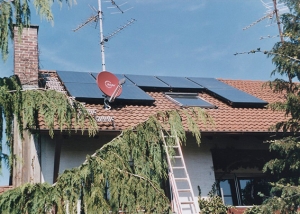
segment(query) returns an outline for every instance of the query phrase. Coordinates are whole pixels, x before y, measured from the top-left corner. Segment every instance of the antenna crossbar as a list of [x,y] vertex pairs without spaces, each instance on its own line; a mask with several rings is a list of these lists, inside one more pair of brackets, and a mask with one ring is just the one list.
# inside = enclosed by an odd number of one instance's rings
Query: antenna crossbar
[[[124,25],[122,26],[114,32],[109,35],[105,37],[103,35],[103,17],[102,4],[102,0],[98,0],[98,9],[95,8],[90,6],[90,8],[96,12],[96,14],[87,19],[84,23],[80,24],[77,28],[73,29],[74,32],[78,31],[80,29],[91,22],[96,22],[96,26],[97,25],[99,21],[100,39],[100,45],[102,64],[102,71],[104,71],[106,70],[105,61],[105,48],[104,43],[107,42],[112,37],[128,26],[132,24],[132,23],[137,20],[133,19],[132,19]],[[117,13],[123,13],[131,8],[124,10],[120,9],[122,8],[120,7],[128,2],[126,2],[120,5],[117,5],[115,1],[113,0],[106,1],[111,3],[113,7],[110,8],[117,8],[119,12]]]
[[84,23],[80,24],[77,28],[73,29],[73,32],[75,32],[83,27],[89,23],[95,21],[93,22],[97,22],[99,18],[99,15],[97,14],[98,15],[94,15],[87,19]]
[[125,13],[124,12],[120,7],[122,5],[119,6],[116,4],[114,0],[111,0],[112,5],[114,5],[121,13]]
[[136,21],[135,19],[131,19],[131,20],[126,23],[126,24],[122,26],[118,29],[109,35],[105,37],[104,38],[102,42],[102,43],[106,42],[115,35],[121,31],[125,28],[132,24]]

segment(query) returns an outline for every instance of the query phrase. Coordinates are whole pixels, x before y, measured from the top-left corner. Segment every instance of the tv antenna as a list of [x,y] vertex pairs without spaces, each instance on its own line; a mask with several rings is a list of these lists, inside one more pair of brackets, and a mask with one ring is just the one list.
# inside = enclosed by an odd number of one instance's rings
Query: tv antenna
[[[96,27],[99,22],[100,40],[100,46],[102,65],[102,71],[106,71],[105,56],[105,43],[110,41],[108,40],[121,31],[125,28],[132,24],[137,20],[133,19],[129,21],[124,25],[120,27],[115,31],[107,36],[103,36],[103,17],[102,4],[102,0],[98,0],[98,9],[95,8],[90,6],[95,12],[96,14],[90,17],[84,22],[74,29],[72,30],[75,32],[91,22],[96,22]],[[124,10],[120,8],[124,5],[128,3],[126,2],[118,6],[114,0],[107,0],[109,1],[105,1],[112,4],[112,6],[107,8],[113,9],[117,9],[117,12],[113,12],[112,14],[121,13],[123,13],[133,8],[133,7]]]
[[264,16],[252,23],[244,28],[242,29],[245,30],[246,30],[264,20],[268,18],[269,19],[273,21],[274,20],[275,20],[277,25],[278,25],[279,36],[273,36],[259,37],[261,38],[259,39],[280,37],[282,43],[283,42],[284,42],[281,26],[280,18],[280,14],[281,14],[288,11],[289,10],[287,6],[286,7],[284,3],[277,4],[277,0],[272,0],[272,2],[269,2],[267,3],[262,0],[261,1],[263,5],[267,10]]

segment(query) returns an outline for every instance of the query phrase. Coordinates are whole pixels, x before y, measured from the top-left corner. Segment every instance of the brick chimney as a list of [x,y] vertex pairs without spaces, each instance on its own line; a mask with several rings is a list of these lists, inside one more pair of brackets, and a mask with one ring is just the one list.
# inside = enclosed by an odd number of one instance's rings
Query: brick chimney
[[39,67],[38,52],[38,26],[31,26],[28,28],[24,28],[20,38],[17,27],[14,28],[14,74],[18,76],[24,88],[29,87],[33,88],[38,87],[38,71]]

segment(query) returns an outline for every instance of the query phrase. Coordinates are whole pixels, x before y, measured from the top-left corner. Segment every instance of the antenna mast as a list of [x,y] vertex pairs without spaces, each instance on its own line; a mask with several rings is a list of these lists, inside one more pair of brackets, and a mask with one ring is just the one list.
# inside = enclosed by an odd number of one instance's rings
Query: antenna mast
[[102,66],[102,71],[105,71],[106,70],[105,63],[105,52],[104,48],[103,31],[103,15],[101,3],[101,0],[98,0],[98,14],[99,20],[100,36],[100,46],[101,50]]
[[[90,7],[98,14],[94,15],[93,15],[84,22],[74,29],[72,30],[75,32],[91,22],[98,22],[99,20],[100,40],[101,59],[102,61],[102,71],[106,71],[105,54],[105,43],[108,42],[109,39],[130,25],[135,21],[137,20],[133,19],[132,19],[118,29],[116,31],[105,37],[104,38],[103,31],[103,17],[102,4],[102,0],[98,0],[98,10],[93,7]],[[110,2],[113,6],[108,8],[113,8],[118,10],[119,12],[116,13],[124,13],[124,12],[129,10],[133,8],[130,8],[126,10],[123,10],[119,7],[121,6],[127,3],[127,2],[119,6],[116,4],[114,0],[109,0],[106,2]]]

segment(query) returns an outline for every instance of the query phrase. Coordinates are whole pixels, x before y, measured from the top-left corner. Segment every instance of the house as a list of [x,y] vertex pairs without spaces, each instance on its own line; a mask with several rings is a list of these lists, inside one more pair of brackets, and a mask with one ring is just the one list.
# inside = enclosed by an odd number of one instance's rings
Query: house
[[82,71],[63,71],[39,70],[38,61],[38,44],[37,40],[38,26],[34,26],[24,30],[21,41],[15,41],[14,54],[14,70],[21,80],[24,89],[30,89],[41,88],[57,90],[83,103],[88,110],[95,118],[99,127],[99,131],[95,137],[91,138],[86,135],[74,133],[70,136],[63,134],[57,126],[53,140],[49,135],[45,123],[41,118],[39,122],[41,133],[38,137],[25,133],[23,141],[19,138],[17,127],[15,127],[14,152],[22,161],[15,163],[13,171],[13,183],[15,187],[27,182],[45,182],[54,183],[58,175],[66,169],[78,166],[83,163],[87,154],[91,154],[107,142],[119,135],[121,131],[146,120],[150,116],[160,111],[196,106],[205,109],[214,121],[214,125],[200,124],[202,138],[200,147],[195,143],[195,139],[188,132],[186,146],[182,146],[183,154],[193,189],[194,195],[198,196],[198,185],[201,190],[201,196],[206,197],[216,181],[219,183],[218,188],[226,204],[245,206],[256,204],[261,202],[257,194],[265,180],[264,175],[261,171],[262,164],[269,158],[268,151],[268,144],[263,142],[281,134],[270,131],[269,128],[277,122],[285,119],[283,112],[274,112],[266,108],[267,104],[284,99],[281,95],[275,94],[269,89],[263,87],[263,81],[240,80],[231,80],[195,77],[177,77],[149,76],[125,74],[116,74],[119,79],[125,78],[122,94],[115,101],[105,108],[103,94],[97,85],[96,78],[99,72],[89,73]]

